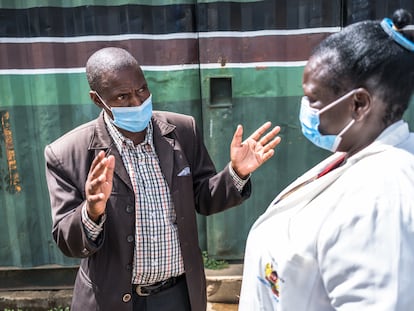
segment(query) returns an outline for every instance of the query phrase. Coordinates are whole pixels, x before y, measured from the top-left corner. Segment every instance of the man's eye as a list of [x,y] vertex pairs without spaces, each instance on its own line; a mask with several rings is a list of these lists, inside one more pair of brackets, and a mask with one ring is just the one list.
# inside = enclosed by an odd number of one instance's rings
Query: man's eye
[[141,93],[145,92],[147,88],[145,87],[143,87],[139,89],[138,88],[137,93]]

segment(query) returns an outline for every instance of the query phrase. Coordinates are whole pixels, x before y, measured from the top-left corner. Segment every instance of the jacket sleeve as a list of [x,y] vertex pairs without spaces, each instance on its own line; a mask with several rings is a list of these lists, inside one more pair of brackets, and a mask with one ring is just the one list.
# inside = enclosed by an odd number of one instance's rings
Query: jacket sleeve
[[250,179],[240,193],[236,187],[230,174],[228,165],[217,173],[214,165],[206,148],[193,118],[192,119],[193,137],[192,147],[192,155],[189,157],[192,159],[193,179],[196,208],[199,213],[204,215],[208,215],[220,212],[226,209],[240,204],[245,200],[250,197],[251,191],[251,184]]
[[[53,224],[52,231],[53,237],[61,251],[67,256],[80,258],[89,256],[98,250],[98,246],[91,240],[87,236],[83,226],[81,213],[82,207],[85,203],[84,189],[83,191],[85,177],[75,173],[67,168],[70,167],[69,163],[63,163],[68,160],[58,154],[55,149],[60,150],[63,149],[56,146],[49,145],[45,148],[46,172],[46,178],[49,191]],[[76,163],[71,164],[76,166]]]

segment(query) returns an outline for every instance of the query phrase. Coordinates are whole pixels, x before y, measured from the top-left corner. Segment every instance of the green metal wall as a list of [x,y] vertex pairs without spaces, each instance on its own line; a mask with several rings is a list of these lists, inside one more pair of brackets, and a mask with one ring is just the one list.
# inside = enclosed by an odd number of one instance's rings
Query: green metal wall
[[[265,209],[274,196],[298,175],[327,155],[307,142],[301,135],[297,120],[303,67],[312,47],[330,33],[337,31],[344,25],[364,19],[388,16],[399,6],[414,11],[414,1],[342,1],[338,0],[312,1],[299,0],[233,1],[184,1],[80,0],[76,1],[34,0],[0,0],[0,268],[29,268],[53,265],[70,267],[77,264],[77,260],[64,257],[56,247],[51,236],[50,208],[44,173],[43,149],[45,145],[72,128],[95,117],[99,111],[89,100],[88,89],[83,67],[89,55],[98,48],[110,45],[125,47],[131,51],[141,63],[154,96],[154,108],[192,114],[203,131],[205,142],[218,168],[222,168],[229,160],[229,146],[234,130],[239,123],[244,125],[246,135],[267,120],[282,126],[282,143],[271,160],[253,174],[253,193],[251,198],[241,206],[218,215],[199,218],[199,231],[202,248],[214,256],[233,260],[242,260],[245,240],[251,224]],[[406,118],[412,123],[414,117],[410,109]]]

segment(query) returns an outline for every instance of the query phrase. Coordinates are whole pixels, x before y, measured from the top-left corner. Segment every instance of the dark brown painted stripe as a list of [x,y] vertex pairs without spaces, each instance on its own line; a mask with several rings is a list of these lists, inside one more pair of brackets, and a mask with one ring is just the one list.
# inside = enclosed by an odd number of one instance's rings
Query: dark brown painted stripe
[[200,56],[200,63],[224,63],[228,62],[233,63],[268,62],[278,62],[301,61],[307,60],[313,48],[329,34],[327,33],[315,33],[317,34],[267,36],[231,38],[206,38],[200,40]]
[[95,51],[101,48],[109,46],[115,46],[124,48],[128,50],[140,61],[141,65],[160,65],[183,64],[190,64],[198,62],[198,45],[196,40],[187,39],[173,40],[136,40],[105,42],[97,41],[75,43],[32,43],[28,44],[20,43],[16,43],[0,44],[0,69],[32,69],[55,68],[75,68],[84,67],[89,56]]
[[306,61],[312,48],[325,37],[328,33],[316,33],[301,35],[283,35],[248,37],[233,37],[227,38],[221,37],[193,39],[145,40],[140,39],[123,41],[100,41],[65,43],[6,43],[0,44],[0,69],[34,69],[57,68],[77,68],[84,67],[88,58],[94,51],[107,46],[119,46],[127,49],[140,61],[141,65],[150,66],[160,66],[204,63],[230,63],[271,62]]

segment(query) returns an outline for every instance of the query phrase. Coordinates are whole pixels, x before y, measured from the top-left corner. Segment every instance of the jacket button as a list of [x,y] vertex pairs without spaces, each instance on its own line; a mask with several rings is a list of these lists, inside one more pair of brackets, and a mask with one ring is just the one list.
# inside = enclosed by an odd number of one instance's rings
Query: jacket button
[[126,210],[126,212],[130,214],[131,213],[132,213],[134,209],[133,208],[131,205],[127,205]]
[[132,235],[128,235],[130,236],[127,236],[127,241],[130,243],[134,241],[134,237]]
[[124,294],[122,298],[123,302],[127,303],[128,302],[131,300],[131,294],[127,293],[128,294]]

